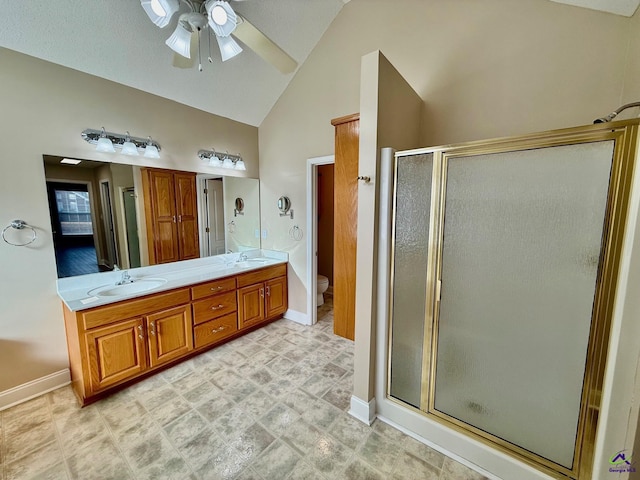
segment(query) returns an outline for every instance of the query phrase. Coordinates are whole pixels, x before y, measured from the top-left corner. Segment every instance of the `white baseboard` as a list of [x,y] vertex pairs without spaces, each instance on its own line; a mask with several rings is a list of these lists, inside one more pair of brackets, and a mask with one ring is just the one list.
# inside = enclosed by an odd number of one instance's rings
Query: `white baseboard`
[[311,326],[311,319],[309,315],[290,309],[289,309],[284,313],[284,318],[306,326]]
[[44,394],[48,392],[64,386],[70,384],[70,373],[69,369],[65,369],[37,379],[7,390],[0,392],[0,411],[11,407]]
[[365,402],[365,401],[353,395],[351,398],[349,414],[355,418],[366,424],[370,426],[376,418],[375,403],[375,398],[372,398],[369,402]]

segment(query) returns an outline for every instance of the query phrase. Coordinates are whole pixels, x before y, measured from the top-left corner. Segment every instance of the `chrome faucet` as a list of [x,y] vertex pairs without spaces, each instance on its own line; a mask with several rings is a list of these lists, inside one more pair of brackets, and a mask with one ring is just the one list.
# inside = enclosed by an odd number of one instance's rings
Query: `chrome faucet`
[[128,272],[126,270],[122,272],[122,276],[120,280],[121,281],[116,282],[116,285],[122,285],[130,283],[133,283],[134,281],[130,276]]
[[238,258],[237,261],[238,262],[246,261],[248,258],[246,254],[242,253],[241,253]]

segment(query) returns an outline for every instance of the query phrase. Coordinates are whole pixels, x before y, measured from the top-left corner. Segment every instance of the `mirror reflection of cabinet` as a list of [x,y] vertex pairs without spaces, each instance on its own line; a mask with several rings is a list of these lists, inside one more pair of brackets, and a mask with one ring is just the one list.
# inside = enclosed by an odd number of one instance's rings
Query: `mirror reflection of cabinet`
[[197,210],[196,173],[192,173],[160,169],[144,168],[142,174],[148,249],[149,249],[149,263],[153,265],[181,260],[199,258],[199,248]]

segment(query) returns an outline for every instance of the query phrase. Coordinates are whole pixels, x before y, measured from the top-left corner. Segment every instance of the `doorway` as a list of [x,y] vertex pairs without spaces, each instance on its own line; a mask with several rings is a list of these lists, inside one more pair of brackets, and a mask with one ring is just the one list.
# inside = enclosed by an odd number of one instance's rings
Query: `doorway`
[[307,164],[307,231],[310,232],[307,238],[307,282],[308,288],[307,292],[308,296],[307,301],[308,321],[312,325],[317,323],[317,309],[318,305],[317,298],[318,253],[318,219],[319,207],[318,196],[319,190],[318,185],[319,173],[319,167],[327,165],[334,165],[335,161],[334,155],[316,157],[308,159]]
[[100,182],[101,196],[101,205],[102,213],[101,218],[105,235],[107,259],[102,259],[101,263],[105,264],[108,269],[113,269],[114,265],[118,264],[118,253],[115,238],[115,232],[113,211],[111,197],[111,192],[110,183],[107,181]]
[[48,201],[51,219],[56,266],[59,278],[100,272],[94,238],[95,229],[92,214],[94,206],[89,183],[56,182],[48,181],[47,186]]
[[200,216],[200,222],[201,256],[206,256],[217,255],[226,253],[225,221],[224,216],[224,186],[222,177],[202,177],[199,182],[199,189],[198,193]]
[[126,241],[125,246],[128,250],[127,254],[128,258],[129,268],[141,267],[141,260],[139,238],[137,225],[136,198],[134,187],[128,187],[121,190],[123,203],[125,232]]

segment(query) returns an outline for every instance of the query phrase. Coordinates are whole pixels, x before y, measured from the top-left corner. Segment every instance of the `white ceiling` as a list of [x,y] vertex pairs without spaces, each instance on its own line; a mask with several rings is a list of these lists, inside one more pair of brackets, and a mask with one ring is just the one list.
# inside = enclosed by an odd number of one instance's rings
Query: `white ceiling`
[[640,0],[550,0],[559,3],[587,8],[620,15],[630,17],[634,14],[640,4]]
[[[259,126],[295,74],[284,75],[247,48],[237,57],[222,64],[215,40],[212,46],[213,65],[206,62],[207,50],[203,51],[204,71],[178,69],[171,66],[173,53],[164,43],[175,27],[177,15],[165,29],[158,29],[148,18],[137,0],[3,0],[0,18],[0,46],[4,47],[148,92],[215,114],[255,126]],[[280,46],[301,65],[310,53],[347,0],[248,0],[240,2],[231,2],[232,7]],[[556,2],[630,16],[636,11],[640,0],[551,0]]]
[[[21,0],[3,1],[0,19],[0,46],[142,90],[218,115],[256,126],[261,123],[295,74],[284,75],[247,48],[240,55],[222,64],[215,39],[212,44],[213,64],[207,63],[206,41],[203,50],[204,70],[200,73],[197,68],[185,70],[172,67],[173,52],[163,43],[175,29],[177,14],[165,29],[157,28],[148,18],[137,0]],[[301,65],[345,3],[341,0],[248,0],[241,2],[230,2],[233,8],[274,41]]]

